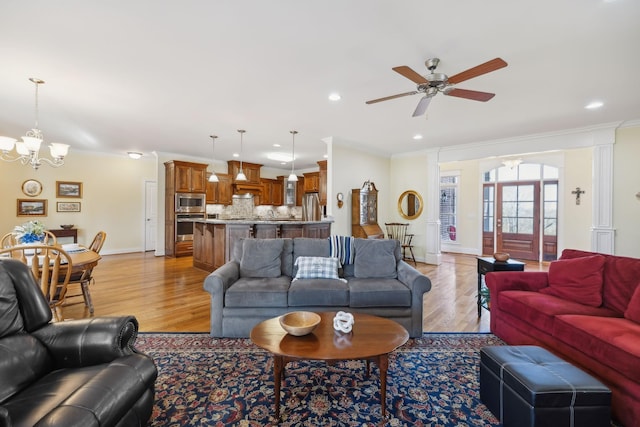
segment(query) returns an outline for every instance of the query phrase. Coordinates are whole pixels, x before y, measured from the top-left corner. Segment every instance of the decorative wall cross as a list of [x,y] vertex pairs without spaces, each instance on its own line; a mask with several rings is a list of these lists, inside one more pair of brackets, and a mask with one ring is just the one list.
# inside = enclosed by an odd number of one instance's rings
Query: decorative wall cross
[[576,187],[576,190],[572,191],[571,193],[576,195],[576,205],[580,205],[580,196],[586,192],[582,190],[581,191],[580,187]]

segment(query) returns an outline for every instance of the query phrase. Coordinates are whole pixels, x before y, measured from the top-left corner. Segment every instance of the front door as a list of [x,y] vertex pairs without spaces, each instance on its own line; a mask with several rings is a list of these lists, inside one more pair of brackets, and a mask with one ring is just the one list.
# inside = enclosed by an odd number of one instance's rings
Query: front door
[[540,181],[534,181],[526,182],[520,181],[511,183],[498,183],[496,191],[496,247],[498,252],[508,252],[512,258],[528,260],[539,260],[540,212]]

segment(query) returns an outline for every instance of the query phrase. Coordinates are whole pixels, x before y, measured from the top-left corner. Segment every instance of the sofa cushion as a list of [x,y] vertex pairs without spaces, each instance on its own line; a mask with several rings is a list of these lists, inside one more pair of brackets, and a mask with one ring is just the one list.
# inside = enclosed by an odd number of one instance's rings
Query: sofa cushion
[[6,336],[11,335],[23,330],[23,321],[18,304],[18,300],[12,280],[4,269],[0,265],[0,283],[2,284],[0,287],[0,338]]
[[603,364],[620,373],[635,382],[640,382],[640,369],[638,369],[638,360],[640,360],[640,325],[623,318],[599,317],[579,315],[559,315],[552,331],[555,338],[584,353],[591,359]]
[[602,255],[594,255],[593,256],[571,259],[564,259],[551,262],[548,273],[549,287],[541,289],[540,292],[594,307],[598,307],[602,305],[603,270],[605,259]]
[[[603,255],[605,259],[603,278],[603,306],[614,309],[621,314],[625,311],[638,284],[638,279],[640,276],[640,259],[627,257],[608,255]],[[565,249],[562,253],[561,259],[566,259],[593,255],[596,253],[571,249]]]
[[282,276],[275,278],[240,278],[229,287],[225,293],[224,301],[225,307],[287,307],[288,296],[287,295],[291,281],[291,278],[287,276]]
[[330,250],[329,239],[301,238],[293,238],[293,268],[292,275],[295,276],[297,272],[297,268],[295,264],[296,259],[301,256],[305,256],[330,257]]
[[318,279],[322,278],[327,279],[339,279],[338,273],[339,263],[339,259],[332,257],[305,257],[301,256],[296,259],[295,264],[297,271],[293,281],[297,281],[299,279]]
[[624,314],[625,318],[640,324],[640,283],[636,288],[636,289],[630,301]]
[[508,313],[512,313],[531,327],[548,333],[552,330],[554,322],[556,316],[562,314],[577,314],[594,316],[613,317],[620,317],[618,313],[612,310],[602,307],[593,307],[538,292],[512,290],[500,292],[498,295],[500,309]]
[[349,307],[411,307],[411,292],[409,288],[397,279],[351,278],[348,283],[349,287],[350,300]]
[[284,243],[281,239],[244,239],[242,242],[242,257],[240,263],[240,276],[252,278],[275,278],[281,275],[282,254]]
[[0,389],[0,403],[5,401],[15,394],[27,387],[50,371],[53,367],[53,362],[45,346],[37,338],[29,334],[20,333],[10,336],[0,339],[0,378],[2,382]]
[[338,279],[300,279],[291,283],[288,295],[288,305],[292,307],[309,306],[345,307],[349,305],[349,289],[346,282]]
[[390,239],[367,239],[357,238],[354,243],[355,258],[354,263],[354,274],[356,278],[388,278],[392,279],[397,277],[397,263],[398,259],[396,251],[399,251],[399,241]]

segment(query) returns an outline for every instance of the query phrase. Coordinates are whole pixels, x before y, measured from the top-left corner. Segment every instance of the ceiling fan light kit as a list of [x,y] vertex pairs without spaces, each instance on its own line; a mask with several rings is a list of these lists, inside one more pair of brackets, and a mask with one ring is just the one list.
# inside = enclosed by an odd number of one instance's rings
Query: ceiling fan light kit
[[462,82],[499,69],[509,65],[499,57],[479,65],[466,70],[450,77],[443,73],[438,73],[434,72],[440,61],[437,57],[425,60],[425,66],[429,70],[429,74],[423,76],[408,66],[402,66],[394,67],[391,69],[417,84],[417,90],[366,101],[366,104],[372,104],[380,102],[420,93],[425,94],[419,102],[413,114],[413,117],[422,116],[426,111],[432,98],[439,92],[443,93],[444,95],[484,102],[493,98],[496,94],[463,89],[458,89],[455,85]]

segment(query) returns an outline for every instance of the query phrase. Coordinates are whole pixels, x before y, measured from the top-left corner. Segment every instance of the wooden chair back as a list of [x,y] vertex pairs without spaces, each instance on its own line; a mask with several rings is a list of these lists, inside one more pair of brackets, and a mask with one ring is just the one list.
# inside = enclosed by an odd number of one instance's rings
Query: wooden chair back
[[89,249],[98,253],[99,253],[103,246],[106,238],[106,232],[102,231],[99,231],[94,238],[92,242],[89,247]]
[[56,321],[62,321],[61,307],[65,298],[72,271],[72,262],[68,254],[60,248],[44,244],[38,245],[20,245],[9,248],[0,249],[0,257],[6,256],[19,260],[29,266],[37,283],[38,283],[43,294],[48,301]]
[[3,249],[12,247],[16,245],[17,241],[15,235],[11,232],[6,234],[0,240],[0,249]]
[[388,239],[395,239],[399,241],[401,245],[406,245],[406,237],[407,231],[409,224],[407,223],[385,223],[385,225]]

